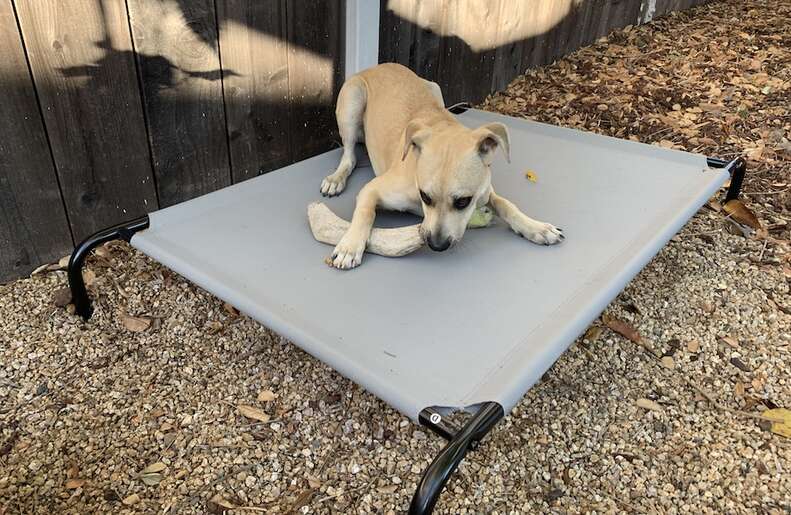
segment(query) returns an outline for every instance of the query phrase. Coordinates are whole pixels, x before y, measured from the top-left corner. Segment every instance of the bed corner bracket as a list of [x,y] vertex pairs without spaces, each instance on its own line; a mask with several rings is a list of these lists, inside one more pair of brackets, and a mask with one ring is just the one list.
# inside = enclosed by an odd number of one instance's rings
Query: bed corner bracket
[[472,108],[471,104],[468,102],[459,102],[446,108],[450,113],[455,114],[460,114]]
[[707,165],[713,168],[722,168],[729,172],[731,176],[731,181],[725,196],[723,203],[739,198],[746,170],[746,160],[740,156],[731,161],[727,161],[716,158],[707,158]]
[[135,233],[148,228],[150,224],[149,217],[145,216],[104,229],[88,237],[75,247],[68,265],[68,281],[76,313],[85,320],[89,319],[93,312],[82,275],[82,270],[85,260],[92,249],[106,242],[114,240],[123,240],[129,242]]
[[420,422],[442,436],[450,440],[424,472],[410,505],[409,514],[414,515],[430,514],[448,480],[464,458],[469,450],[474,449],[479,441],[489,432],[504,415],[503,407],[498,402],[486,402],[479,405],[477,410],[464,425],[461,429],[454,432],[452,426],[443,425],[441,414],[429,408],[421,412],[419,417]]

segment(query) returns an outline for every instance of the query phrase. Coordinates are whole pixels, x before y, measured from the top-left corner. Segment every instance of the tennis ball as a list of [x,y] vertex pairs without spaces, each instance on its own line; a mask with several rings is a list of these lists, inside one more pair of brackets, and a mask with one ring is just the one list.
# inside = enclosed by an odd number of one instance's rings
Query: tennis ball
[[468,228],[480,228],[489,226],[493,220],[493,211],[486,205],[482,206],[476,207],[467,225]]

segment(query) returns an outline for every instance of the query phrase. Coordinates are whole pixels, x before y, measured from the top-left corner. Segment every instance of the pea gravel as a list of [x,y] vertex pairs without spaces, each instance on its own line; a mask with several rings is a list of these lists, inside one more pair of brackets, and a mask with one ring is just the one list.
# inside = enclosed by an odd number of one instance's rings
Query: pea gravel
[[[67,279],[63,271],[42,273],[0,287],[0,515],[49,513],[221,513],[226,505],[235,513],[400,513],[406,509],[421,473],[441,447],[440,440],[290,343],[122,243],[110,243],[89,260],[96,311],[92,320],[84,324],[60,298]],[[758,417],[767,407],[791,407],[791,333],[787,190],[768,197],[745,196],[769,230],[771,241],[732,234],[733,225],[715,208],[703,208],[605,312],[640,331],[644,345],[638,345],[596,322],[565,354],[462,465],[439,502],[438,513],[791,513],[791,441],[769,431],[769,425]],[[668,38],[668,31],[690,32],[724,19],[748,25],[750,19],[790,19],[783,2],[755,2],[755,16],[739,16],[739,1],[716,3],[630,31]],[[789,154],[754,155],[748,187],[759,189],[789,177]],[[600,43],[557,64],[585,61],[595,70]],[[519,78],[503,95],[513,101],[525,86],[542,80],[536,73]],[[787,146],[790,120],[787,107],[773,118]],[[240,415],[238,404],[249,405],[270,417],[266,422]],[[750,43],[753,53],[776,41],[757,38]],[[743,131],[760,130],[765,122],[747,119]],[[556,114],[556,124],[580,114],[573,110]],[[670,83],[670,93],[680,95],[689,85]],[[594,118],[586,118],[589,130],[603,130]],[[493,110],[504,97],[494,97],[485,104]],[[542,109],[522,100],[520,109]]]

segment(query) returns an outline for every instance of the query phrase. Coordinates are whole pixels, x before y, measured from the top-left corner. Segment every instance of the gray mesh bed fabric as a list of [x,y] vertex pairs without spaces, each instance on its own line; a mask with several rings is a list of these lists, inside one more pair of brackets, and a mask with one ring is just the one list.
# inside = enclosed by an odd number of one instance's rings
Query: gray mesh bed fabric
[[[132,236],[132,245],[285,337],[416,421],[424,407],[465,407],[488,401],[498,401],[507,413],[597,315],[726,180],[728,172],[707,168],[705,157],[469,109],[459,119],[470,127],[497,120],[509,126],[512,151],[511,165],[499,156],[493,167],[493,187],[533,217],[562,227],[568,239],[561,245],[546,248],[521,239],[502,225],[468,231],[460,245],[444,254],[424,249],[400,259],[366,254],[362,266],[349,272],[332,269],[322,261],[333,249],[312,239],[305,208],[320,197],[319,181],[339,163],[340,150],[334,150],[265,175],[151,214],[149,228]],[[373,174],[369,167],[356,170],[342,196],[325,201],[338,215],[350,220],[356,193]],[[398,214],[379,214],[377,226],[415,224],[416,218]],[[538,175],[536,184],[524,178],[528,168]]]

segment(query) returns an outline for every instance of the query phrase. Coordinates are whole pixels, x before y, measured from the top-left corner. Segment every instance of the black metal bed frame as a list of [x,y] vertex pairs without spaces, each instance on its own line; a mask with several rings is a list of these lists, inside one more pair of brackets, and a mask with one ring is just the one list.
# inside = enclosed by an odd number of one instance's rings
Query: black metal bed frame
[[[424,472],[411,502],[409,513],[413,515],[431,514],[446,483],[465,457],[468,451],[473,450],[505,414],[502,406],[496,402],[485,402],[471,407],[474,411],[460,429],[448,422],[441,412],[447,412],[451,408],[427,407],[419,413],[419,422],[449,442],[446,445]],[[75,248],[68,265],[68,280],[77,314],[87,321],[92,316],[92,309],[82,275],[82,270],[85,260],[92,249],[108,241],[121,240],[129,242],[134,234],[149,227],[148,215],[107,228],[88,237]],[[731,182],[723,202],[738,198],[746,171],[746,161],[740,157],[730,161],[714,158],[707,158],[708,167],[726,169],[731,175]],[[447,108],[454,114],[462,113],[470,108],[469,104],[461,103]]]

